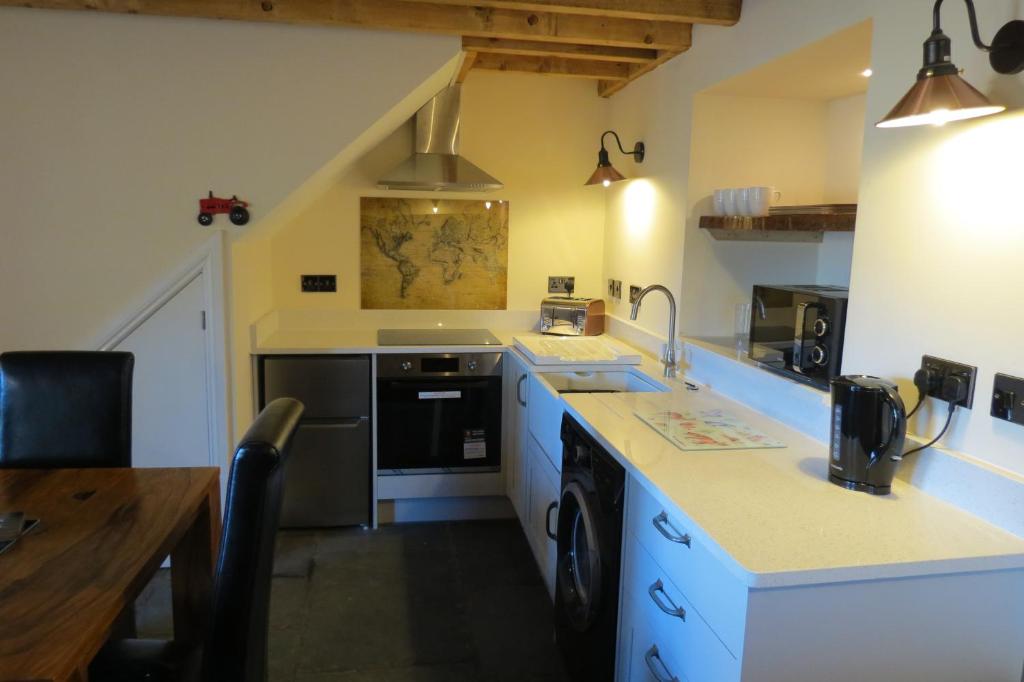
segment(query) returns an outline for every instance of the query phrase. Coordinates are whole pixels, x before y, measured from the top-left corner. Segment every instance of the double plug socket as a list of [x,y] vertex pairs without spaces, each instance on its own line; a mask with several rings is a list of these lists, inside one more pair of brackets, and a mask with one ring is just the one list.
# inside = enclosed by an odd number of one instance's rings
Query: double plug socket
[[926,355],[922,357],[921,367],[915,375],[915,384],[926,396],[936,398],[970,410],[973,404],[977,372],[977,367]]

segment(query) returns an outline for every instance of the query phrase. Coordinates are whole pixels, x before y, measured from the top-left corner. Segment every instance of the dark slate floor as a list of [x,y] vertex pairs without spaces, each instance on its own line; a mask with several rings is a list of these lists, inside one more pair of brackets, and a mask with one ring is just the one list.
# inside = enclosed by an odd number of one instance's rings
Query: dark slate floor
[[[270,618],[270,682],[559,682],[568,680],[552,638],[552,607],[522,531],[515,520],[392,525],[376,530],[284,531],[279,535]],[[168,637],[171,631],[169,577],[163,570],[136,605],[140,636]]]

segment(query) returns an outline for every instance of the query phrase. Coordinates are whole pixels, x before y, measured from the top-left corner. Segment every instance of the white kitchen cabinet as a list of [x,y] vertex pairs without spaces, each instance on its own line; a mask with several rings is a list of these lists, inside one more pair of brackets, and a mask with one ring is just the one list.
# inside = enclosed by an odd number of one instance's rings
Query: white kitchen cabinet
[[557,552],[557,542],[548,535],[548,528],[554,533],[557,522],[557,508],[561,490],[559,473],[552,466],[536,440],[532,436],[528,438],[527,457],[528,497],[528,517],[527,536],[550,597],[554,599]]
[[514,352],[506,352],[505,357],[505,365],[504,379],[507,385],[505,394],[506,416],[505,426],[506,432],[506,457],[504,466],[506,474],[506,490],[516,513],[525,529],[527,528],[527,495],[528,487],[527,466],[528,420],[529,388],[529,365]]
[[[678,679],[693,682],[859,682],[866,679],[942,682],[973,680],[1019,681],[1024,661],[1019,639],[1024,588],[1020,570],[962,573],[765,588],[749,588],[708,546],[689,534],[694,525],[679,508],[664,508],[646,485],[630,475],[623,544],[623,587],[618,650],[618,682]],[[957,642],[956,647],[936,647],[937,642]]]
[[561,423],[564,410],[564,406],[560,396],[538,373],[531,373],[528,381],[529,387],[528,426],[530,432],[537,441],[556,471],[561,471]]

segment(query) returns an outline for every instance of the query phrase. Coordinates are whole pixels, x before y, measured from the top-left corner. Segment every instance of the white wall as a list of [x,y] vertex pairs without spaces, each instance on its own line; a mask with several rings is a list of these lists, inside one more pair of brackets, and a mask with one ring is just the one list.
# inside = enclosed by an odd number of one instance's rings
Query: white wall
[[[1024,318],[1016,314],[1012,274],[1018,270],[1024,249],[1024,217],[1016,205],[1014,164],[1024,150],[1024,118],[1011,114],[992,120],[950,125],[943,129],[866,130],[851,283],[851,305],[844,371],[871,373],[899,380],[905,393],[913,393],[909,380],[925,352],[979,364],[980,376],[975,410],[959,416],[947,444],[995,464],[1024,473],[1024,430],[991,420],[986,404],[994,371],[1024,374],[1017,337],[1024,331]],[[742,21],[732,28],[696,27],[692,50],[633,84],[612,99],[613,125],[628,139],[644,138],[653,154],[639,171],[655,196],[647,239],[631,239],[629,223],[616,210],[609,210],[606,273],[667,283],[683,293],[684,330],[704,291],[721,286],[721,281],[701,279],[699,269],[684,269],[680,248],[696,237],[686,208],[695,200],[687,183],[694,96],[710,85],[865,19],[874,19],[873,76],[867,96],[867,121],[878,121],[909,88],[920,65],[920,44],[931,30],[931,0],[869,0],[811,3],[798,0],[763,0],[745,3]],[[1013,107],[1024,104],[1021,77],[993,75],[985,55],[973,49],[963,5],[946,3],[943,26],[954,42],[954,59],[974,85]],[[1021,16],[1019,2],[994,0],[979,8],[985,39],[1004,21]],[[649,329],[661,330],[662,312],[653,309],[640,320]],[[935,419],[915,422],[911,429],[925,436],[938,430]],[[610,206],[620,204],[629,186],[611,189]]]
[[[598,98],[590,81],[474,71],[463,86],[462,155],[503,182],[506,189],[485,195],[478,193],[445,194],[443,198],[506,199],[510,205],[508,295],[508,310],[535,310],[546,293],[547,275],[575,275],[579,295],[602,296],[602,255],[605,199],[602,189],[583,185],[593,166],[607,115],[607,101]],[[303,209],[272,237],[274,308],[359,309],[360,305],[360,263],[359,196],[426,196],[422,193],[383,191],[376,187],[377,180],[413,153],[413,126],[406,122],[368,153],[341,172],[324,192],[310,199]],[[302,294],[298,286],[302,273],[337,274],[337,294]]]
[[196,221],[197,199],[209,190],[250,200],[257,221],[420,83],[459,52],[455,38],[354,30],[0,7],[0,197],[2,238],[0,252],[0,349],[89,347],[136,308],[210,236]]

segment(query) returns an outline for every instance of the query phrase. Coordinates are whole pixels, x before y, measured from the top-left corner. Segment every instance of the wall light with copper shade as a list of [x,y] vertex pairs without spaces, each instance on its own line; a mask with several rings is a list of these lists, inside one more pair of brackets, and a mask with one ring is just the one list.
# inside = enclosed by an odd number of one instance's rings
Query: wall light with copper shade
[[[994,103],[962,78],[959,70],[951,61],[951,40],[941,31],[940,12],[943,0],[936,0],[933,10],[933,31],[924,44],[924,64],[913,87],[877,126],[881,128],[918,126],[928,124],[941,126],[948,122],[990,115],[1004,111],[1006,107]],[[1016,20],[1008,22],[997,33],[991,45],[984,44],[981,39],[973,0],[966,0],[973,42],[978,48],[989,53],[991,65],[996,72],[1003,74],[1016,74],[1024,70],[1024,21]]]
[[623,148],[619,136],[614,131],[610,130],[602,133],[597,168],[585,184],[590,185],[600,184],[606,187],[615,182],[627,179],[611,165],[608,151],[605,146],[604,141],[609,134],[613,136],[621,153],[632,155],[636,163],[643,163],[645,156],[645,146],[643,142],[637,142],[632,151],[627,151]]

